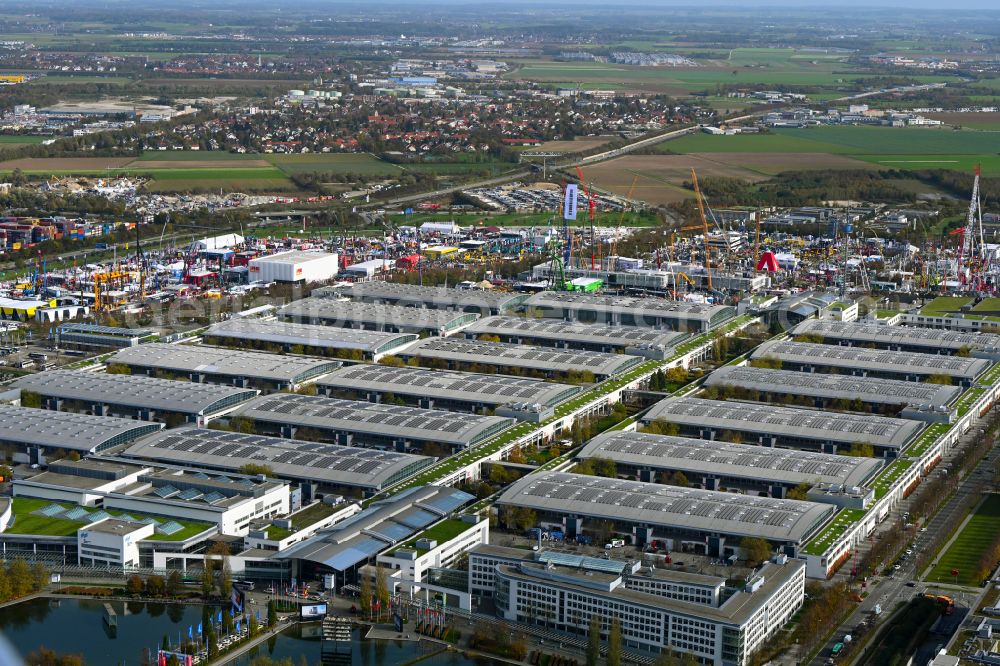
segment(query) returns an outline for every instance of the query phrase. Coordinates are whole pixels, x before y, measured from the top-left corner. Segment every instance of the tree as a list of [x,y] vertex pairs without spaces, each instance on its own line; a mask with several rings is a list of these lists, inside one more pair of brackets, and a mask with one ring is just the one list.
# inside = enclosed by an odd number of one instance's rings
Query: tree
[[274,476],[273,470],[269,465],[256,463],[245,463],[239,469],[239,473],[250,475],[264,475],[270,477]]
[[746,559],[755,565],[766,560],[770,557],[772,551],[770,543],[766,540],[758,537],[744,537],[740,543],[740,547]]
[[147,579],[146,584],[147,593],[151,596],[155,596],[158,597],[163,596],[166,590],[166,582],[162,575],[152,575]]
[[112,363],[107,365],[105,370],[106,374],[117,375],[128,375],[132,374],[131,369],[127,365],[119,363]]
[[379,607],[379,616],[384,611],[388,610],[390,606],[390,592],[388,584],[386,569],[381,564],[376,567],[375,597]]
[[222,596],[228,598],[232,589],[232,573],[231,566],[228,559],[228,556],[224,556],[220,570],[218,583]]
[[61,655],[50,649],[42,646],[27,656],[25,660],[26,666],[84,666],[84,660],[82,655],[78,654],[65,654]]
[[842,454],[851,457],[874,457],[874,448],[872,444],[865,442],[856,442],[845,452]]
[[607,478],[617,478],[617,466],[614,460],[607,458],[594,458],[592,461],[594,475]]
[[46,587],[50,579],[50,573],[47,567],[42,562],[36,562],[31,566],[32,588],[33,591],[39,591]]
[[371,581],[369,576],[364,573],[360,573],[360,585],[359,600],[361,607],[362,613],[369,613],[373,607],[373,594]]
[[807,494],[812,486],[806,482],[801,482],[786,493],[786,498],[803,501],[807,500]]
[[586,666],[597,666],[600,660],[601,640],[601,617],[596,613],[591,615],[588,631],[588,643],[586,651]]
[[253,419],[242,416],[236,416],[230,419],[229,424],[232,430],[232,431],[244,434],[255,434],[255,425]]
[[126,583],[126,591],[131,595],[137,596],[142,594],[144,587],[144,583],[141,576],[134,574],[129,576]]
[[248,630],[249,632],[249,636],[252,637],[256,635],[259,630],[259,625],[256,618],[255,614],[250,614],[248,622],[249,626]]
[[21,406],[31,408],[41,408],[42,402],[41,395],[36,392],[26,390],[22,390],[20,398],[21,400]]
[[679,471],[676,471],[671,474],[667,483],[669,485],[680,487],[689,487],[689,480],[683,472]]
[[618,617],[614,617],[612,622],[608,639],[607,666],[621,666],[622,646],[622,634],[620,621]]
[[166,595],[173,597],[178,596],[183,586],[183,580],[179,571],[175,569],[176,570],[171,570],[166,579]]
[[273,599],[269,599],[267,606],[267,627],[271,627],[275,625],[277,621],[277,611],[275,602]]
[[210,596],[214,590],[213,562],[206,553],[201,579],[201,591],[203,596]]
[[7,576],[10,586],[11,596],[15,598],[23,596],[29,593],[32,588],[32,578],[30,569],[25,560],[18,558],[9,563],[7,567]]
[[400,368],[405,367],[406,363],[400,357],[392,355],[387,355],[379,358],[378,364],[393,367]]
[[925,383],[931,384],[944,385],[951,385],[952,383],[951,379],[948,375],[940,374],[934,374],[926,377]]

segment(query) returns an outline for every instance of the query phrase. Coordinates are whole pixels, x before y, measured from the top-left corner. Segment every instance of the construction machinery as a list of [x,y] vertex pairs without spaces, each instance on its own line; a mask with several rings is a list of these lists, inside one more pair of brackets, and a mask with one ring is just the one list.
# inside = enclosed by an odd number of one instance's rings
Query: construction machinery
[[712,277],[711,256],[709,241],[709,232],[703,199],[695,170],[692,168],[691,172],[693,185],[696,197],[696,201],[701,221],[701,226],[703,235],[704,253],[704,263],[706,274],[706,285],[709,291],[713,291]]

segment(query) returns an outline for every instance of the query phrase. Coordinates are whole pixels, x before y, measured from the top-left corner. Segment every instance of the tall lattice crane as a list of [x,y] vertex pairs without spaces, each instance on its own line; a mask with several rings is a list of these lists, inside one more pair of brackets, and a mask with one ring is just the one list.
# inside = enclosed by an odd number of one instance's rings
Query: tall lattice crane
[[693,167],[691,170],[693,186],[696,194],[696,201],[700,216],[703,236],[704,250],[704,261],[706,273],[706,284],[709,292],[713,292],[711,260],[711,255],[709,241],[709,231],[704,204],[697,177]]

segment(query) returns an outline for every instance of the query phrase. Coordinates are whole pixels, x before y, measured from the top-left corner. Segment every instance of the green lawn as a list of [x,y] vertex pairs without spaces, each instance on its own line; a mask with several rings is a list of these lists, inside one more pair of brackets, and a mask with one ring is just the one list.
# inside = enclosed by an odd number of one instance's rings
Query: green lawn
[[292,522],[293,531],[301,530],[331,515],[337,511],[339,507],[321,502],[317,502],[289,516]]
[[935,298],[921,308],[920,313],[926,316],[944,316],[959,311],[962,306],[972,302],[972,299],[968,297],[954,297],[940,296]]
[[460,520],[452,519],[448,519],[429,528],[423,532],[418,534],[411,539],[398,547],[413,549],[420,553],[428,552],[426,550],[417,548],[415,544],[420,539],[425,538],[435,540],[439,546],[471,528],[472,524]]
[[[87,521],[78,521],[61,518],[52,518],[33,513],[52,504],[57,504],[65,509],[72,509],[73,505],[66,503],[55,503],[47,500],[19,497],[13,498],[14,525],[5,531],[11,534],[27,534],[51,536],[71,536],[76,534],[77,530],[87,524]],[[182,541],[213,527],[208,523],[160,517],[156,518],[162,522],[173,521],[181,525],[183,529],[171,535],[157,533],[148,539],[162,541]],[[112,516],[120,516],[127,512],[111,509],[105,511]],[[148,515],[128,511],[128,515],[141,520]]]
[[[985,551],[989,548],[1000,532],[1000,495],[993,494],[988,496],[935,566],[925,579],[930,582],[955,582],[965,585],[979,585],[981,581],[976,570],[980,559]],[[960,574],[956,577],[951,575],[952,570],[957,570]]]

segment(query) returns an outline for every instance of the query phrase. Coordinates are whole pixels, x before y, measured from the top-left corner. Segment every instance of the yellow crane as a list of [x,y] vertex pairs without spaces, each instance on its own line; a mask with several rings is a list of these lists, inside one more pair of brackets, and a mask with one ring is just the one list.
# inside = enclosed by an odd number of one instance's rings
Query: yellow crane
[[[610,256],[616,257],[616,265],[617,263],[618,242],[619,238],[620,230],[626,211],[625,205],[623,204],[615,229],[611,247]],[[631,200],[638,179],[638,175],[634,175],[634,177],[625,199]],[[617,265],[613,267],[608,267],[613,270],[617,269]]]
[[706,284],[709,292],[713,291],[711,267],[711,257],[708,234],[709,235],[707,219],[705,213],[704,204],[695,170],[692,167],[691,171],[693,184],[696,196],[696,201],[701,221],[705,256],[704,261],[706,273]]

